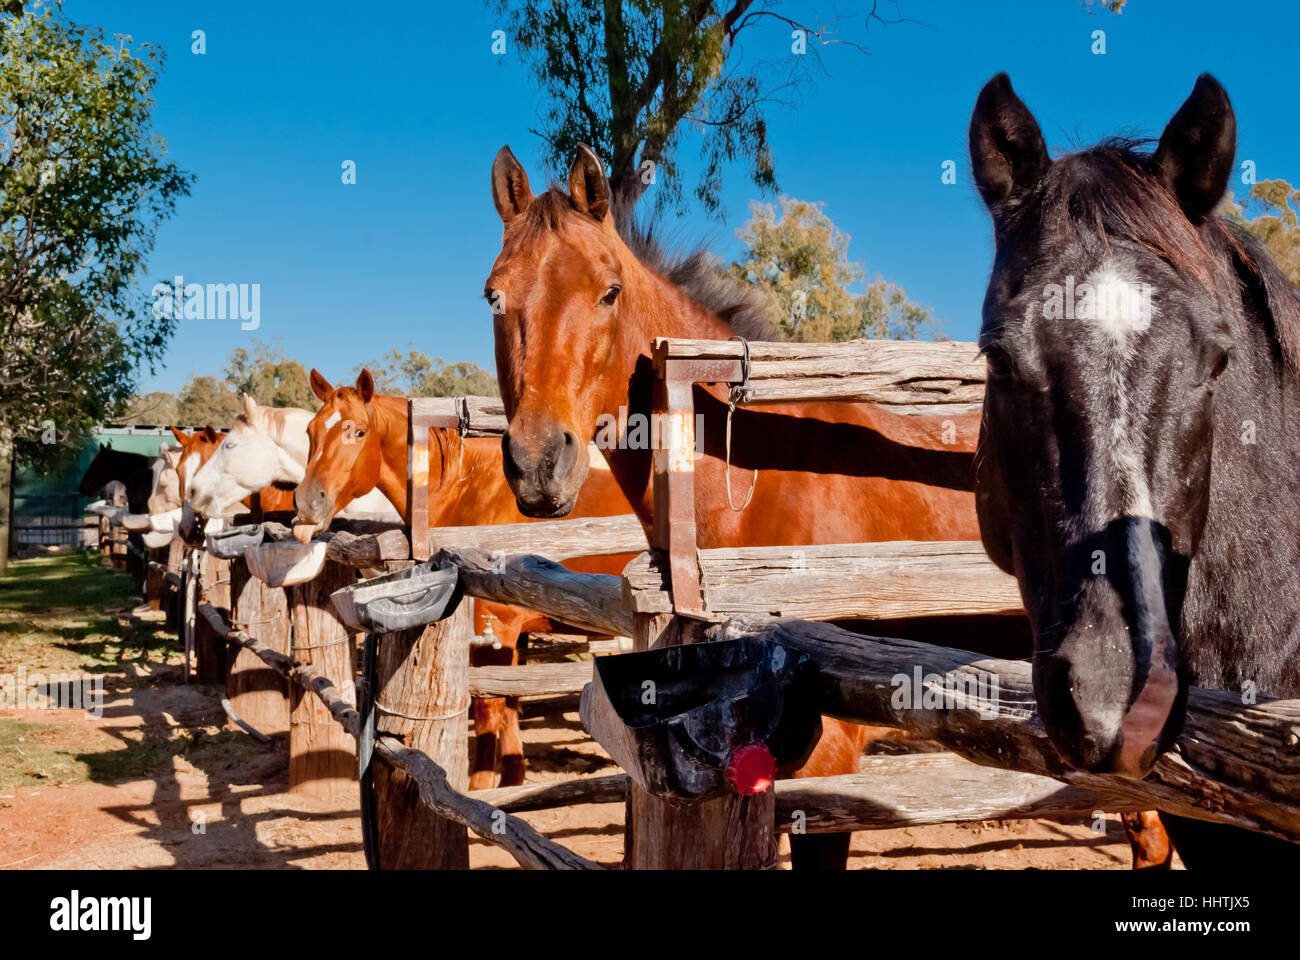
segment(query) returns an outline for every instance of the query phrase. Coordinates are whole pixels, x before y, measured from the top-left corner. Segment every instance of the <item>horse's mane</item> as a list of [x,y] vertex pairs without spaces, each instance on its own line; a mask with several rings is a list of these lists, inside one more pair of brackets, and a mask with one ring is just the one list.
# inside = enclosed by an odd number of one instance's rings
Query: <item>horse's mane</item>
[[1242,227],[1214,214],[1198,226],[1190,223],[1154,170],[1152,153],[1138,148],[1152,141],[1112,137],[1095,147],[1055,160],[1026,201],[1011,216],[1041,217],[1044,224],[1074,232],[1081,244],[1106,248],[1112,239],[1121,238],[1152,251],[1176,269],[1196,279],[1228,307],[1246,296],[1267,324],[1287,363],[1300,371],[1300,299],[1261,244]]
[[[695,302],[727,323],[736,334],[754,340],[780,339],[767,315],[768,303],[756,289],[726,275],[718,259],[703,247],[684,251],[671,249],[659,238],[659,226],[653,222],[639,223],[630,210],[615,206],[614,215],[620,237],[642,264],[662,276]],[[522,215],[524,229],[530,232],[560,229],[568,217],[575,215],[569,196],[561,185],[553,184],[546,192],[534,198]]]

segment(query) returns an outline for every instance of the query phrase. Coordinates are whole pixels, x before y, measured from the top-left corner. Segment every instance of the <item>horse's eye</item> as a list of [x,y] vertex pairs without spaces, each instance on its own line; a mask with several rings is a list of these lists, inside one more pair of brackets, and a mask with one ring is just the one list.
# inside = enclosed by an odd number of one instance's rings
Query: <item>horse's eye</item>
[[601,305],[612,306],[621,292],[621,287],[617,283],[608,289],[600,301]]
[[1211,371],[1211,379],[1218,379],[1227,368],[1229,360],[1229,352],[1223,351],[1217,359],[1214,366]]
[[360,429],[355,432],[355,436],[359,439],[365,436],[365,429]]
[[998,346],[989,346],[983,351],[987,362],[989,378],[995,380],[1001,380],[1010,379],[1013,375],[1013,366],[1007,353]]

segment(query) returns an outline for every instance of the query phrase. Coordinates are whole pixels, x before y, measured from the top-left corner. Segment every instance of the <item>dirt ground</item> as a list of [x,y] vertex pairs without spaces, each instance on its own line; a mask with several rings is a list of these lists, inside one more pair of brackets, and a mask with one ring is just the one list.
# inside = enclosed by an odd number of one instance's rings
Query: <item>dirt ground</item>
[[[92,653],[106,682],[103,716],[96,719],[79,710],[0,710],[0,868],[365,868],[355,795],[332,803],[287,793],[287,743],[282,739],[263,747],[242,733],[226,731],[217,689],[183,684],[179,657],[155,625],[125,612],[138,600],[122,591],[115,600],[121,608],[80,627],[74,607],[40,608],[37,595],[20,604],[0,603],[0,675],[24,663],[28,670],[65,668]],[[1129,850],[1117,818],[1110,819],[1105,837],[1094,836],[1087,826],[1038,821],[988,822],[854,833],[851,869],[1121,869],[1129,867]],[[575,709],[554,708],[547,713],[525,702],[523,728],[531,783],[617,772],[605,754],[583,731]],[[595,804],[521,814],[541,832],[605,866],[618,866],[622,853],[623,804]],[[471,837],[471,865],[476,868],[514,868],[514,861],[500,849]],[[76,571],[94,579],[96,571]]]

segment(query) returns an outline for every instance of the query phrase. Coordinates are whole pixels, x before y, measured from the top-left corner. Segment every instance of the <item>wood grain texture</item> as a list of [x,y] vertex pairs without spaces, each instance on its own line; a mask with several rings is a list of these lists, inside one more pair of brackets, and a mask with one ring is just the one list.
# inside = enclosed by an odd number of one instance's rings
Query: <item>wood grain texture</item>
[[[201,684],[225,684],[227,671],[227,646],[222,637],[213,631],[206,621],[200,619],[195,624],[194,638],[196,657],[196,680]],[[229,617],[231,605],[230,576],[230,561],[217,558],[204,551],[199,551],[200,556],[197,598],[208,603]]]
[[[892,542],[782,547],[717,548],[698,551],[705,618],[717,620],[755,615],[824,620],[861,618],[881,619],[960,614],[1009,614],[1023,611],[1017,581],[991,564],[979,542]],[[624,570],[631,605],[639,613],[671,611],[666,557],[658,551],[637,556]]]
[[611,635],[632,635],[634,619],[624,600],[622,578],[613,575],[576,573],[552,561],[533,555],[494,556],[485,551],[467,547],[441,549],[432,559],[457,564],[465,591],[469,595],[537,611],[558,622]]
[[503,403],[499,397],[463,396],[459,397],[411,398],[410,411],[417,416],[458,416],[465,427],[467,436],[475,437],[488,436],[501,436],[505,431],[507,424]]
[[[833,343],[750,342],[749,403],[840,400],[876,403],[906,412],[950,413],[982,402],[987,367],[973,343],[947,341],[861,340]],[[653,344],[654,360],[661,367],[666,360],[740,359],[744,347],[737,341],[658,339]]]
[[[541,835],[531,825],[451,787],[444,770],[422,752],[409,748],[393,737],[383,737],[376,741],[376,755],[393,768],[403,770],[417,786],[421,803],[438,815],[466,826],[486,841],[502,847],[523,866],[535,869],[600,869],[599,865],[592,863]],[[361,736],[362,718],[351,702],[347,701],[330,679],[317,673],[310,665],[294,665],[290,658],[266,647],[244,632],[231,629],[210,605],[200,605],[200,612],[215,630],[231,642],[255,653],[265,662],[304,690],[318,696],[338,724],[354,738]]]
[[[292,623],[292,658],[295,663],[310,665],[321,675],[333,678],[344,699],[355,705],[356,699],[353,657],[354,641],[350,632],[335,614],[330,599],[330,593],[356,581],[352,567],[327,562],[316,579],[288,588]],[[319,698],[306,695],[297,684],[291,692],[289,790],[340,799],[356,794],[357,778],[355,741],[335,723],[328,709]]]
[[529,696],[544,696],[579,693],[592,678],[593,666],[591,662],[568,662],[564,663],[542,663],[514,666],[494,666],[472,667],[467,671],[469,692],[472,697]]
[[636,553],[646,549],[647,543],[642,525],[635,515],[626,514],[620,516],[565,519],[540,522],[463,527],[433,527],[428,530],[430,552],[446,548],[467,548],[523,554],[534,554],[558,561],[579,557]]
[[[980,766],[949,752],[862,758],[860,773],[827,777],[777,780],[774,824],[778,833],[789,832],[798,823],[808,832],[836,832],[1003,819],[1044,819],[1062,822],[1092,821],[1098,812],[1117,813],[1140,808],[1133,798],[1088,790],[1047,777]],[[547,784],[528,785],[475,792],[475,797],[505,811],[517,812],[583,804],[618,802],[626,799],[629,779],[625,773]]]
[[[227,679],[227,698],[236,714],[260,733],[271,736],[288,732],[290,690],[286,679],[250,650],[236,648]],[[285,654],[289,654],[291,629],[287,593],[283,588],[271,587],[250,575],[242,557],[230,562],[232,605],[230,623],[237,629],[255,632],[266,647]],[[228,729],[237,728],[233,721],[228,721]]]
[[[820,668],[822,712],[855,722],[904,728],[929,738],[980,764],[1052,777],[1102,794],[1131,798],[1138,809],[1158,809],[1185,816],[1227,822],[1297,842],[1300,838],[1300,701],[1275,701],[1243,706],[1237,694],[1193,688],[1190,694],[1185,729],[1172,750],[1164,755],[1146,779],[1137,781],[1071,771],[1052,747],[1036,711],[1029,663],[988,658],[966,651],[896,639],[865,637],[826,624],[797,621],[758,625],[735,621],[708,631],[715,638],[745,634],[766,636],[814,658]],[[894,678],[918,673],[930,691],[957,691],[951,699],[940,696],[933,708],[894,695],[903,688]],[[970,684],[985,681],[983,695],[972,697]]]
[[[462,602],[443,620],[410,630],[381,634],[378,643],[378,668],[375,715],[377,736],[389,736],[413,751],[420,751],[437,765],[446,788],[464,793],[468,788],[468,646],[472,628],[470,605]],[[374,768],[375,805],[378,819],[380,869],[468,869],[468,838],[463,824],[441,817],[421,800],[421,788],[408,769],[394,766],[381,758]]]

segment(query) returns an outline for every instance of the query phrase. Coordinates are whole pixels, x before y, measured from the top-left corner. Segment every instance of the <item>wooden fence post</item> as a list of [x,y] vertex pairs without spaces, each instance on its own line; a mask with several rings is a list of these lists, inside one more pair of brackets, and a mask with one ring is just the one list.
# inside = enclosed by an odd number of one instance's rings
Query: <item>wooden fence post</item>
[[[227,695],[234,713],[262,734],[272,735],[289,731],[289,682],[251,651],[240,647],[235,653],[227,679]],[[242,556],[230,563],[232,607],[230,625],[255,637],[266,647],[288,655],[290,651],[290,619],[285,588],[271,587],[250,575]],[[238,729],[233,721],[227,722],[228,729]]]
[[[164,586],[164,597],[163,608],[166,614],[165,629],[175,634],[183,640],[183,590],[169,583]],[[172,540],[167,549],[166,565],[168,572],[183,577],[185,561],[185,549],[183,544],[178,538]]]
[[[205,618],[197,617],[194,624],[194,641],[196,657],[196,677],[199,684],[224,684],[226,680],[227,656],[227,642],[211,626]],[[217,608],[228,623],[231,609],[230,561],[214,557],[206,551],[202,551],[199,566],[197,598]]]
[[[291,656],[296,664],[311,664],[319,673],[331,679],[345,700],[356,704],[354,649],[356,641],[346,626],[336,617],[330,598],[332,592],[355,582],[354,568],[327,561],[316,579],[289,588],[292,634]],[[289,790],[332,798],[354,798],[357,787],[356,742],[334,719],[328,708],[315,696],[293,683],[290,698],[290,755]]]
[[[379,636],[375,713],[377,734],[397,737],[408,747],[425,753],[445,771],[450,787],[465,793],[468,788],[469,641],[472,631],[471,606],[463,598],[454,612],[441,621],[419,628]],[[468,869],[468,835],[465,827],[438,816],[420,803],[417,785],[401,770],[393,768],[376,755],[373,773],[381,869]]]
[[[624,869],[676,869],[680,870],[769,869],[776,865],[777,853],[775,830],[775,789],[747,797],[730,794],[701,803],[682,805],[667,804],[630,782],[626,807]],[[680,622],[673,614],[637,614],[635,618],[634,649],[640,651],[680,642]]]

